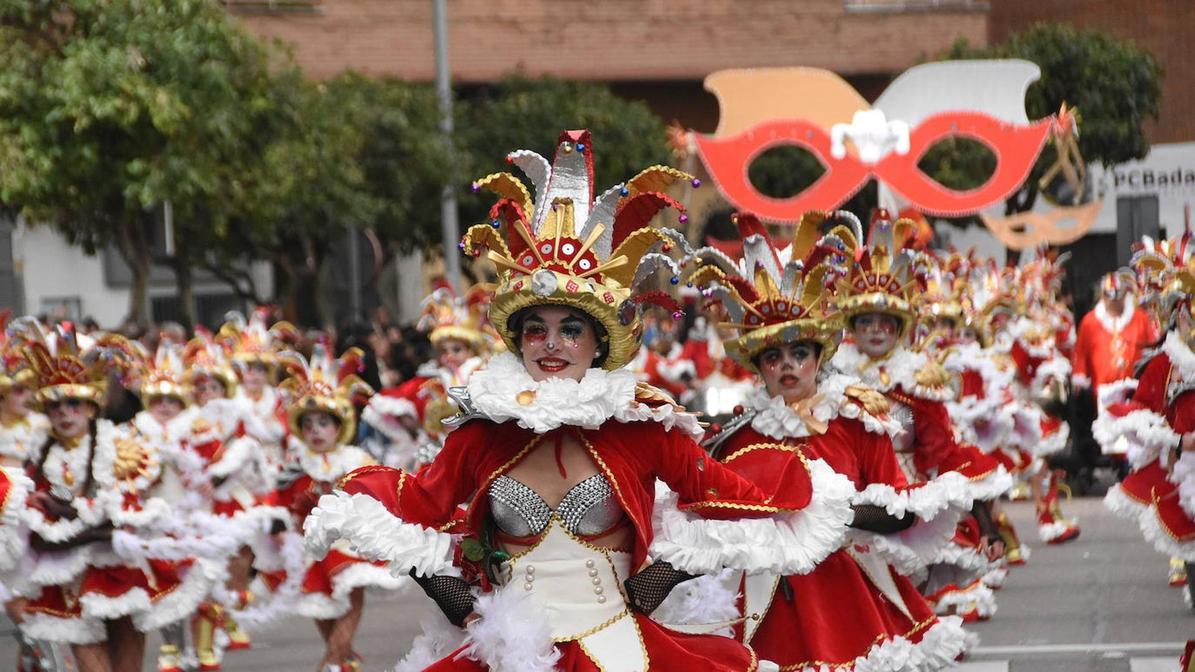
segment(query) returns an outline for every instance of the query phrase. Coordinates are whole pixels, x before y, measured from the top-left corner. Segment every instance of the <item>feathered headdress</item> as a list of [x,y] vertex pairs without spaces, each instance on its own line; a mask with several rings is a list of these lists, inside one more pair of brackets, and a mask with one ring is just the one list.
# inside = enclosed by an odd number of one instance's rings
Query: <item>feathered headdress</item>
[[689,277],[689,282],[703,287],[703,292],[722,301],[732,322],[725,325],[739,329],[739,337],[725,344],[728,353],[745,367],[755,370],[754,358],[764,349],[792,341],[807,340],[821,344],[821,360],[826,362],[836,349],[842,327],[830,298],[832,284],[846,272],[845,264],[849,253],[842,239],[835,235],[822,236],[821,230],[827,219],[852,221],[854,217],[847,212],[806,214],[796,228],[793,243],[778,248],[762,223],[753,215],[741,213],[734,216],[742,238],[742,259],[736,261],[714,246],[697,249],[690,257],[699,265]]
[[594,198],[594,163],[589,131],[575,130],[560,133],[553,163],[528,150],[514,151],[506,157],[530,178],[536,191],[534,196],[519,179],[508,173],[495,173],[473,184],[475,189],[485,188],[501,196],[491,209],[489,223],[471,227],[460,244],[464,252],[478,257],[484,248],[500,272],[490,315],[492,324],[509,349],[517,352],[519,344],[507,321],[521,309],[539,305],[560,305],[579,310],[595,319],[606,330],[608,353],[601,366],[612,371],[630,361],[637,351],[641,332],[636,287],[661,266],[672,270],[674,283],[679,270],[665,254],[673,243],[685,245],[680,232],[650,226],[651,218],[668,206],[682,212],[684,207],[662,191],[677,180],[693,180],[691,176],[671,168],[656,165]]
[[81,349],[73,327],[69,322],[61,324],[47,337],[33,318],[23,318],[13,323],[9,330],[10,347],[19,348],[35,377],[34,381],[38,389],[35,399],[41,406],[69,399],[79,399],[101,405],[107,388],[107,374],[114,365],[114,359],[106,348]]
[[290,351],[279,354],[279,361],[285,368],[289,376],[280,384],[280,388],[288,392],[289,402],[287,406],[288,422],[291,432],[296,436],[301,436],[301,418],[307,412],[324,412],[336,418],[340,424],[336,443],[343,445],[351,442],[355,434],[355,414],[352,400],[355,395],[370,396],[374,391],[356,375],[361,370],[363,353],[360,349],[350,348],[338,359],[332,358],[323,344],[316,344],[309,360],[296,352]]
[[457,298],[449,288],[438,288],[422,301],[422,314],[417,324],[418,328],[428,333],[430,342],[435,346],[446,340],[455,339],[465,342],[477,353],[486,352],[489,340],[484,330],[484,326],[494,286],[485,282],[469,288],[464,298]]
[[1148,237],[1136,245],[1130,265],[1145,296],[1157,296],[1158,313],[1164,325],[1185,311],[1188,325],[1195,322],[1195,244],[1189,231],[1177,238],[1163,241],[1156,241]]
[[16,342],[8,338],[9,322],[11,318],[11,309],[4,309],[0,314],[0,357],[3,365],[0,371],[0,395],[4,395],[15,386],[35,387],[36,382],[36,375],[20,347],[14,347]]
[[290,322],[280,321],[267,328],[268,308],[259,308],[253,312],[248,321],[241,313],[233,311],[225,315],[225,322],[221,327],[216,338],[223,342],[231,352],[231,360],[238,368],[252,363],[259,363],[271,366],[277,363],[277,354],[298,340],[298,331]]
[[165,341],[160,343],[152,358],[145,357],[137,381],[138,391],[143,403],[155,397],[170,397],[179,400],[184,406],[189,403],[190,391],[185,379],[183,348],[175,343]]
[[205,330],[197,329],[195,335],[185,346],[183,352],[185,371],[183,381],[186,386],[193,388],[197,380],[204,377],[210,377],[222,383],[226,398],[230,398],[234,395],[237,383],[237,377],[230,363],[226,347]]
[[893,222],[885,210],[879,210],[873,218],[865,246],[859,221],[853,218],[853,227],[839,227],[836,234],[844,241],[846,248],[853,252],[854,262],[848,275],[840,281],[838,289],[838,306],[847,319],[866,313],[883,313],[892,315],[902,320],[904,334],[910,334],[916,317],[915,302],[918,295],[923,289],[923,282],[917,267],[917,255],[905,246],[917,234],[917,224],[911,219],[899,219]]

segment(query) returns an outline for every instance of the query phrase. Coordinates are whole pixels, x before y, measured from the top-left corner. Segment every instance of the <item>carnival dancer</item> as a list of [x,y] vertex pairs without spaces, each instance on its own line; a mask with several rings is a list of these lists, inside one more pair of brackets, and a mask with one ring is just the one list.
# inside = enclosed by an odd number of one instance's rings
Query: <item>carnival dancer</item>
[[[19,348],[10,347],[6,334],[10,312],[6,310],[0,313],[0,361],[4,367],[0,374],[0,475],[3,479],[6,493],[11,493],[12,501],[5,500],[4,511],[9,511],[9,504],[18,512],[24,507],[24,496],[7,482],[26,477],[27,467],[44,444],[49,432],[49,420],[31,407],[34,395],[35,376]],[[20,581],[15,575],[0,583],[0,598],[4,603],[6,615],[18,626],[22,620],[26,598],[14,591]],[[17,670],[31,670],[44,647],[28,640],[18,628],[14,633],[19,648]],[[12,521],[5,518],[0,521],[0,531],[5,546],[11,543],[18,558],[24,553],[26,532],[18,520]]]
[[[729,567],[782,574],[807,572],[839,545],[849,517],[850,484],[820,463],[793,459],[772,469],[789,487],[773,498],[710,458],[692,439],[701,431],[694,418],[669,402],[662,393],[637,383],[625,366],[639,346],[641,302],[667,303],[665,294],[637,295],[634,288],[657,268],[680,269],[656,249],[684,242],[678,232],[650,227],[650,219],[666,206],[681,207],[662,190],[688,175],[666,167],[652,167],[594,200],[592,147],[587,130],[561,133],[553,163],[525,150],[508,156],[535,180],[538,200],[513,175],[494,174],[476,183],[503,196],[490,212],[495,224],[473,226],[464,238],[464,253],[479,255],[485,247],[501,271],[490,317],[509,349],[475,373],[458,397],[463,411],[437,459],[416,474],[370,466],[349,474],[340,493],[323,497],[304,526],[310,550],[322,554],[334,539],[345,538],[367,557],[387,560],[393,571],[411,572],[454,624],[466,626],[463,646],[425,637],[399,669],[460,670],[765,670],[750,649],[721,636],[683,634],[660,626],[647,617],[679,580]],[[674,490],[655,494],[657,477]],[[476,581],[484,587],[480,598],[471,591]]]
[[981,579],[1003,554],[1003,546],[993,521],[989,504],[1011,487],[1011,478],[1000,464],[973,446],[958,443],[944,402],[954,397],[950,375],[936,360],[906,347],[913,331],[915,298],[920,288],[916,267],[921,263],[903,247],[916,226],[911,220],[890,221],[882,210],[873,219],[870,235],[864,246],[861,224],[844,216],[853,226],[840,228],[843,240],[857,259],[849,275],[840,282],[837,304],[847,321],[847,338],[830,361],[835,370],[856,377],[885,395],[893,405],[889,415],[902,426],[893,441],[902,469],[911,483],[922,482],[953,470],[966,476],[975,506],[959,525],[953,542],[930,569],[922,591],[941,613],[956,613],[968,620],[989,618],[995,611],[994,595]]
[[744,236],[742,263],[735,264],[709,247],[696,253],[705,262],[690,279],[701,285],[711,281],[742,335],[726,343],[728,352],[745,366],[757,371],[764,387],[748,394],[744,411],[708,442],[720,460],[766,489],[787,487],[772,477],[772,466],[795,454],[825,462],[852,481],[856,489],[851,526],[859,534],[805,575],[779,577],[760,575],[746,577],[742,586],[744,620],[735,633],[783,670],[936,670],[951,666],[964,651],[967,637],[957,616],[938,617],[906,576],[889,564],[890,553],[925,567],[951,539],[959,516],[972,505],[964,477],[952,472],[910,488],[894,454],[888,432],[897,430],[886,414],[889,404],[883,396],[843,374],[821,371],[836,349],[842,329],[826,285],[844,271],[846,247],[833,235],[817,239],[827,215],[809,212],[796,227],[793,245],[777,249],[757,218],[741,213],[735,218]]
[[685,349],[678,339],[683,314],[679,312],[656,315],[654,327],[651,331],[651,342],[641,346],[636,356],[629,365],[638,380],[668,393],[673,399],[685,404],[690,404],[692,386],[697,373],[695,363],[685,356]]
[[1142,284],[1164,287],[1160,303],[1166,316],[1167,333],[1160,347],[1146,356],[1146,361],[1130,400],[1111,403],[1092,430],[1103,446],[1120,442],[1127,446],[1127,458],[1134,471],[1108,491],[1104,504],[1114,512],[1137,523],[1146,539],[1160,552],[1184,560],[1189,573],[1195,560],[1195,349],[1195,258],[1189,233],[1182,238],[1148,246],[1134,255],[1132,264]]
[[363,421],[387,437],[389,444],[374,452],[374,457],[391,466],[412,470],[431,461],[442,445],[446,431],[441,421],[455,414],[458,410],[447,394],[448,389],[466,384],[471,374],[482,366],[494,348],[493,330],[484,311],[489,308],[493,285],[482,283],[470,288],[463,299],[458,299],[448,288],[439,288],[425,299],[418,327],[429,333],[429,339],[436,351],[436,359],[419,367],[415,377],[393,388],[388,388],[371,397],[362,415]]
[[298,332],[289,322],[281,321],[267,328],[268,308],[262,307],[255,311],[247,322],[240,313],[230,313],[227,320],[218,333],[218,339],[226,341],[231,351],[231,360],[239,380],[233,401],[245,406],[257,422],[245,428],[259,444],[267,471],[267,480],[272,481],[279,475],[286,461],[287,424],[285,420],[285,401],[274,387],[278,352],[298,339]]
[[683,358],[693,362],[696,373],[694,384],[697,394],[692,409],[713,417],[731,415],[736,407],[740,407],[747,394],[755,387],[755,376],[726,353],[725,342],[735,338],[734,330],[726,328],[727,316],[720,300],[698,297],[701,313],[696,319],[684,345]]
[[268,505],[267,498],[273,487],[269,477],[270,470],[256,436],[268,436],[269,432],[247,405],[235,400],[237,380],[224,346],[209,333],[199,332],[184,348],[185,382],[192,395],[191,427],[186,438],[187,450],[198,456],[202,465],[197,490],[208,499],[209,512],[228,521],[244,544],[240,552],[229,560],[226,590],[216,589],[217,600],[204,605],[193,624],[195,642],[201,670],[220,670],[221,653],[216,646],[216,627],[222,627],[227,635],[231,651],[251,647],[251,638],[228,611],[246,608],[254,600],[249,585],[254,558],[253,543],[264,543],[274,518],[285,514]]
[[[355,434],[355,411],[352,401],[354,395],[368,396],[373,391],[354,374],[360,365],[360,351],[352,349],[338,360],[331,359],[321,345],[317,345],[309,362],[297,353],[283,353],[280,357],[289,374],[282,386],[290,393],[287,414],[292,440],[292,460],[276,501],[293,515],[291,529],[298,530],[320,496],[331,493],[336,483],[354,469],[376,463],[366,451],[349,444]],[[380,564],[364,561],[351,552],[346,542],[339,542],[323,559],[306,561],[295,611],[314,620],[325,645],[325,652],[317,670],[360,671],[360,660],[351,647],[364,605],[364,589],[368,587],[397,589],[402,583]]]
[[1062,274],[1062,266],[1070,256],[1045,253],[1024,268],[1020,278],[1022,297],[1018,307],[1020,315],[1009,327],[1014,339],[1008,353],[1016,366],[1018,395],[1027,407],[1040,409],[1040,438],[1032,437],[1031,451],[1035,458],[1028,477],[1037,515],[1039,537],[1048,544],[1061,544],[1077,538],[1081,532],[1077,520],[1065,517],[1060,508],[1059,482],[1065,472],[1052,466],[1050,460],[1067,446],[1070,436],[1069,426],[1064,419],[1067,400],[1067,387],[1072,371],[1069,359],[1063,355],[1058,339],[1060,314],[1070,313],[1057,300]]
[[182,583],[171,563],[128,554],[129,544],[116,544],[122,534],[152,525],[170,512],[165,502],[146,495],[160,471],[158,456],[134,428],[96,419],[106,379],[106,357],[96,356],[92,363],[80,357],[72,332],[60,332],[54,351],[36,334],[23,347],[40,386],[35,399],[47,411],[52,432],[34,467],[35,490],[25,514],[37,559],[28,580],[40,587],[40,594],[27,604],[21,629],[34,638],[70,644],[80,671],[140,671],[144,653],[145,633],[183,617],[197,606],[205,590],[174,590]]

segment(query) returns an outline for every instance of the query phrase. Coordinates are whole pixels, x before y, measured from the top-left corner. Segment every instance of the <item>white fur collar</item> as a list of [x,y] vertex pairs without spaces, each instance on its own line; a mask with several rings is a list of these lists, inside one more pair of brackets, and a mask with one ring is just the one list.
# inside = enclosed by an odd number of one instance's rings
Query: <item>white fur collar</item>
[[49,434],[50,426],[47,417],[37,412],[31,412],[9,427],[0,426],[0,455],[21,462],[39,457],[39,452],[42,448]]
[[1182,380],[1186,381],[1195,380],[1195,353],[1183,340],[1177,331],[1170,331],[1162,345],[1162,351],[1167,355],[1173,366],[1181,376]]
[[279,392],[274,388],[267,385],[263,390],[261,398],[257,400],[250,398],[242,386],[238,388],[234,399],[240,403],[249,407],[253,414],[264,420],[265,419],[273,418],[280,399]]
[[541,434],[562,426],[575,426],[587,429],[596,429],[609,419],[625,422],[650,420],[661,422],[669,430],[675,425],[691,433],[700,433],[696,418],[689,413],[675,411],[671,406],[651,407],[636,401],[636,381],[633,373],[625,367],[610,372],[591,367],[580,381],[561,378],[552,378],[537,382],[532,379],[519,359],[511,352],[495,354],[486,367],[475,372],[468,382],[467,387],[472,405],[493,422],[516,420],[519,426]]
[[1118,317],[1113,317],[1108,311],[1105,302],[1102,300],[1098,302],[1093,311],[1096,318],[1110,335],[1118,334],[1127,326],[1133,317],[1135,310],[1135,302],[1132,297],[1126,297],[1123,309],[1121,313]]
[[193,406],[184,409],[176,416],[163,425],[147,410],[139,411],[134,418],[133,423],[137,430],[157,444],[176,444],[187,438],[194,421],[194,415]]
[[427,361],[416,370],[416,376],[438,379],[446,388],[465,385],[472,375],[475,372],[485,365],[485,360],[477,356],[468,358],[456,371],[439,365],[436,360]]
[[[784,401],[782,397],[771,397],[763,387],[757,387],[747,394],[744,402],[746,407],[756,412],[751,421],[752,428],[762,435],[781,440],[789,438],[804,438],[812,435],[804,421]],[[859,382],[857,378],[835,373],[818,383],[817,390],[820,399],[813,408],[813,415],[818,420],[827,423],[840,416],[861,420],[868,431],[881,434],[896,430],[898,426],[885,419],[881,420],[867,413],[857,404],[851,402],[844,394],[846,388]]]
[[297,450],[299,462],[304,472],[314,480],[322,482],[336,482],[353,470],[374,462],[366,452],[356,446],[344,445],[338,446],[336,450],[325,453],[318,453],[310,450],[301,441],[295,440],[299,445]]
[[929,389],[917,383],[915,375],[927,366],[927,358],[925,354],[908,350],[899,344],[886,359],[875,360],[859,350],[851,343],[843,343],[833,357],[830,363],[835,370],[848,376],[856,377],[867,386],[886,393],[900,387],[907,393],[922,398],[941,401],[942,396],[941,392]]

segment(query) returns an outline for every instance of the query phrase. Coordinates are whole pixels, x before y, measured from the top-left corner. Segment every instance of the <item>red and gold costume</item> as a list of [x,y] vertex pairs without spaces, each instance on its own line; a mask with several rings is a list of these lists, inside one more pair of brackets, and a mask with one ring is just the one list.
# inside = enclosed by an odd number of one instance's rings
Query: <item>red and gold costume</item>
[[[477,182],[501,195],[491,223],[472,227],[463,241],[466,254],[488,247],[501,272],[489,317],[512,352],[497,355],[471,377],[460,401],[463,411],[437,459],[415,474],[385,467],[369,467],[349,474],[340,493],[322,498],[305,525],[309,549],[321,555],[337,537],[350,540],[365,556],[387,561],[392,571],[424,576],[458,574],[477,579],[485,591],[472,609],[481,616],[466,627],[462,647],[425,649],[421,658],[406,660],[399,669],[624,671],[653,669],[756,670],[761,663],[750,649],[727,638],[679,633],[631,608],[623,582],[654,560],[695,575],[730,567],[754,572],[805,573],[840,544],[848,509],[846,500],[818,490],[817,474],[796,457],[773,469],[790,486],[773,497],[708,457],[693,439],[700,431],[694,417],[673,406],[658,391],[638,385],[626,365],[638,349],[641,326],[634,287],[655,268],[677,266],[657,251],[683,240],[647,224],[662,207],[679,205],[661,190],[685,174],[663,167],[651,168],[594,200],[592,151],[588,131],[568,131],[560,136],[553,163],[527,151],[508,156],[536,181],[537,202],[519,180],[505,173]],[[520,345],[507,320],[521,309],[543,305],[568,307],[592,317],[605,331],[606,358],[580,378],[532,379],[515,353]],[[597,472],[581,483],[594,487],[595,499],[575,516],[561,508],[552,511],[538,494],[506,476],[534,451],[568,441],[589,457]],[[493,526],[515,506],[531,535],[520,540],[526,549],[508,556],[493,549],[515,532]],[[625,529],[626,545],[607,547],[590,543],[585,524],[602,525],[597,537]],[[672,489],[657,497],[657,478]]]
[[[885,414],[889,404],[877,393],[838,373],[819,380],[814,396],[789,404],[759,388],[746,396],[744,414],[729,421],[727,430],[712,440],[717,458],[767,491],[783,492],[788,486],[774,471],[794,454],[821,468],[827,467],[850,480],[854,503],[881,507],[890,515],[912,514],[921,520],[915,532],[883,535],[853,529],[846,543],[807,574],[779,576],[764,574],[742,578],[740,606],[745,617],[735,634],[784,670],[942,669],[952,664],[965,648],[966,638],[958,617],[938,617],[903,573],[925,567],[950,540],[961,509],[971,506],[965,480],[953,473],[911,488],[895,457],[888,433],[897,431]],[[754,359],[767,348],[800,341],[817,342],[823,363],[834,353],[841,324],[823,288],[824,279],[840,272],[832,261],[822,266],[821,259],[842,255],[832,238],[816,239],[825,216],[806,215],[793,238],[800,244],[777,249],[755,218],[740,214],[737,221],[743,234],[744,261],[728,269],[720,254],[698,251],[709,262],[693,275],[697,282],[713,282],[742,335],[727,346],[741,364],[754,369]],[[835,213],[834,218],[852,219],[848,213]]]

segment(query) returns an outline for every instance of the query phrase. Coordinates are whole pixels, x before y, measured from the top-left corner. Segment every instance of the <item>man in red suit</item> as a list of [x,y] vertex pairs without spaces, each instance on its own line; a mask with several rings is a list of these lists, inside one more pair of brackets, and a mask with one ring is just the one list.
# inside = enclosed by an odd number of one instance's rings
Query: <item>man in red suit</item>
[[1088,390],[1097,396],[1102,385],[1132,378],[1134,366],[1145,349],[1155,344],[1158,339],[1157,329],[1146,312],[1136,307],[1131,276],[1125,276],[1118,272],[1105,276],[1101,283],[1102,299],[1081,321],[1072,361],[1073,369],[1072,382],[1077,394]]

